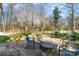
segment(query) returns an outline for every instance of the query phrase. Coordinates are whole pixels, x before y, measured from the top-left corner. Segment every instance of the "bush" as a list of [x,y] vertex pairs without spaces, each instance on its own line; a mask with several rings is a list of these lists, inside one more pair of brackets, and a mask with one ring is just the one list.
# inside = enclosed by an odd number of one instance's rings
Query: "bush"
[[71,33],[73,34],[62,33],[58,32],[55,32],[50,34],[51,36],[52,37],[57,38],[61,38],[65,40],[70,38],[74,40],[79,40],[79,33],[75,32]]
[[61,37],[61,33],[57,32],[54,33],[55,37],[56,38],[60,38]]
[[76,40],[79,40],[79,33],[75,32],[73,32],[73,35],[76,36]]
[[76,38],[79,39],[79,33],[76,33]]
[[32,34],[32,32],[30,31],[26,31],[21,33],[22,35],[26,35],[27,36]]
[[71,34],[62,34],[63,39],[67,39],[71,38],[71,40],[75,40],[73,41],[79,40],[79,33],[74,32]]
[[49,26],[46,26],[45,29],[45,31],[49,31],[50,30]]
[[74,32],[71,34],[65,34],[67,35],[61,34],[63,35],[63,39],[68,39],[71,38],[69,39],[75,41],[79,39],[79,33]]
[[60,36],[63,37],[68,35],[70,34],[65,33],[61,33]]
[[16,33],[18,34],[15,34],[9,37],[13,38],[11,40],[16,42],[20,40],[22,36],[22,34],[20,33]]
[[69,34],[65,33],[53,32],[55,33],[51,33],[51,37],[64,39],[65,40],[70,38],[72,36]]
[[25,32],[18,33],[10,36],[12,41],[17,42],[21,39],[23,35],[27,36],[31,34],[31,31],[23,31]]
[[10,37],[6,36],[0,36],[0,43],[6,42],[6,41],[10,39]]
[[58,38],[62,37],[61,36],[61,33],[57,32],[53,32],[55,33],[51,33],[51,37]]
[[68,39],[72,37],[70,36],[72,35],[68,34],[64,36],[63,35],[63,40],[68,40]]

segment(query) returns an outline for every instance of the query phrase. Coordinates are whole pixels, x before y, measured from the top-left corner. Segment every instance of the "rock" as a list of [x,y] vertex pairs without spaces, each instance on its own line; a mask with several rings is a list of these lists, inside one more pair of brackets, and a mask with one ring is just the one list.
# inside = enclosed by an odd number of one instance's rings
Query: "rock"
[[42,55],[45,56],[46,56],[46,53],[42,52]]
[[0,52],[2,52],[6,50],[6,47],[4,46],[0,46]]
[[0,46],[0,56],[5,54],[2,53],[6,53],[6,47],[4,46]]
[[19,56],[20,55],[19,51],[15,49],[16,50],[12,49],[8,49],[7,48],[6,53],[4,53],[4,56]]
[[[48,54],[42,52],[39,48],[31,49],[26,49],[27,40],[26,42],[26,40],[22,40],[17,43],[7,42],[0,44],[0,56],[44,56]],[[37,42],[36,46],[38,44]]]

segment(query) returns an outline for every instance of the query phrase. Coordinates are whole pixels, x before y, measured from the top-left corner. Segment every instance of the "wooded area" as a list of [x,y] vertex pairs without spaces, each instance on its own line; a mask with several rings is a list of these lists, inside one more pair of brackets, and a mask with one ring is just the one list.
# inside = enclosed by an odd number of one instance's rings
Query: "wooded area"
[[[73,3],[69,4],[57,4],[53,9],[52,11],[50,7],[50,10],[48,11],[45,9],[49,9],[45,7],[49,4],[39,4],[41,3],[37,4],[28,3],[26,4],[17,4],[15,3],[16,4],[9,3],[11,4],[6,4],[7,6],[6,8],[2,8],[4,7],[2,3],[0,3],[0,31],[3,32],[11,31],[15,30],[16,32],[16,29],[22,29],[20,30],[25,31],[29,30],[33,31],[33,32],[37,30],[40,31],[64,31],[62,30],[66,31],[70,31],[72,32],[76,30],[79,30],[79,19],[78,10],[79,12],[78,8],[78,4]],[[67,14],[67,16],[62,17],[61,13],[62,14],[63,13]],[[51,14],[47,16],[46,17],[46,13]],[[60,8],[62,5],[63,7],[60,9]],[[17,6],[18,5],[18,8]],[[5,11],[6,10],[8,11]],[[67,11],[64,11],[65,10]]]

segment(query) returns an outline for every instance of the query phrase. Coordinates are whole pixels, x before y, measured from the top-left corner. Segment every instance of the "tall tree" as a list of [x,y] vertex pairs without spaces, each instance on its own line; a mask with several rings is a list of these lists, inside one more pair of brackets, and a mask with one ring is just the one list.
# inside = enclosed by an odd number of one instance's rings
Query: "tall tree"
[[59,13],[58,7],[55,7],[54,11],[53,9],[53,13],[54,23],[54,27],[57,32],[57,28],[58,24],[57,26],[58,22],[58,21],[60,17],[60,11]]
[[9,3],[11,4],[7,4],[9,5],[10,17],[9,16],[10,20],[10,24],[13,26],[11,26],[14,31],[15,27],[15,26],[17,23],[16,17],[14,13],[14,5],[16,4]]
[[71,4],[66,4],[66,6],[68,10],[68,14],[69,16],[68,15],[69,19],[69,27],[71,31],[72,34],[75,30],[75,10],[76,12],[75,8],[75,4],[73,3],[69,3]]
[[39,4],[39,13],[38,11],[39,15],[40,23],[41,27],[40,25],[41,28],[40,28],[43,33],[44,31],[44,26],[45,14],[45,5],[47,4]]
[[5,24],[4,15],[2,3],[0,3],[0,7],[1,13],[1,18],[3,26],[3,30],[5,33]]

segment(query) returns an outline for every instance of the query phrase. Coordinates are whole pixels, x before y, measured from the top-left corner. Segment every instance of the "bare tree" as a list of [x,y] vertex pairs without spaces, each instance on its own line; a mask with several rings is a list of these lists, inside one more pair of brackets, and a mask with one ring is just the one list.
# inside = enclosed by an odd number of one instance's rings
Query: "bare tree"
[[2,3],[0,3],[0,4],[1,16],[3,26],[3,30],[5,33],[5,24],[4,15]]
[[69,19],[70,27],[71,32],[74,32],[75,28],[75,21],[74,17],[75,13],[75,4],[73,3],[69,4],[66,4],[66,6],[69,12],[68,11],[69,15]]
[[45,5],[47,4],[39,4],[38,8],[39,6],[39,16],[41,27],[40,25],[41,28],[42,33],[44,30],[44,26],[45,14]]

